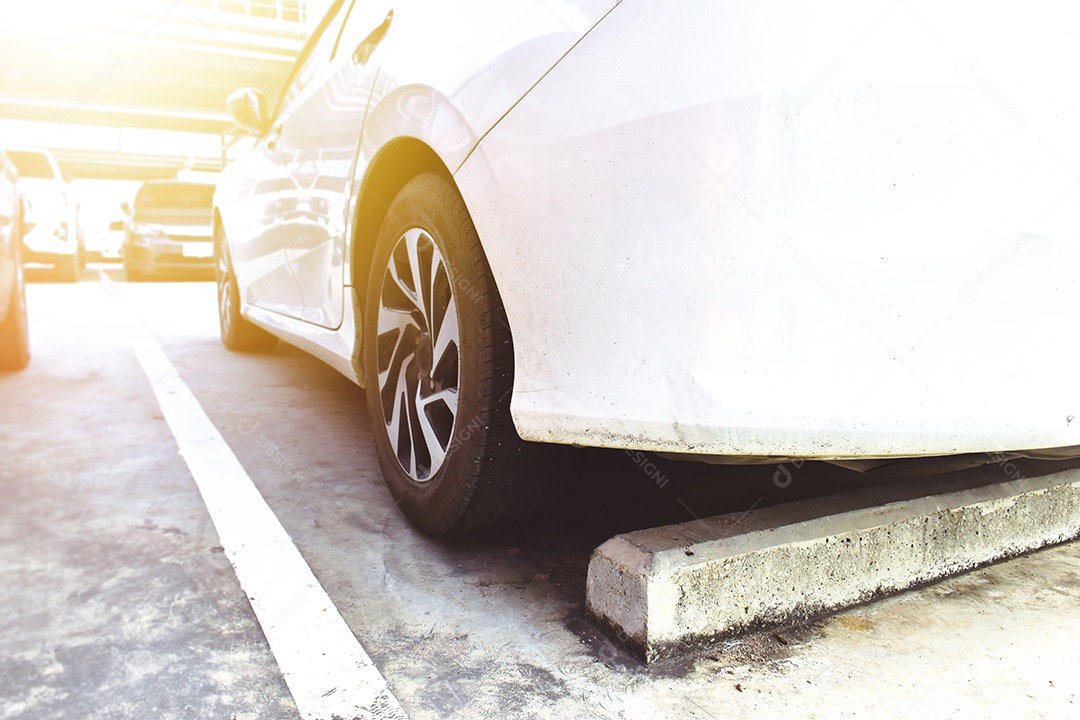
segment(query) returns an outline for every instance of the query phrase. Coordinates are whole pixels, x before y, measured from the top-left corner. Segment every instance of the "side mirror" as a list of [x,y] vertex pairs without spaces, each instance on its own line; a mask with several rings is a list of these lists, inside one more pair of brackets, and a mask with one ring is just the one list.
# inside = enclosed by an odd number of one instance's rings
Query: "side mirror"
[[131,215],[131,205],[126,201],[120,202],[120,209],[127,215]]
[[262,135],[266,127],[268,102],[265,93],[252,88],[242,88],[231,93],[226,100],[227,109],[239,129],[248,134],[256,136]]

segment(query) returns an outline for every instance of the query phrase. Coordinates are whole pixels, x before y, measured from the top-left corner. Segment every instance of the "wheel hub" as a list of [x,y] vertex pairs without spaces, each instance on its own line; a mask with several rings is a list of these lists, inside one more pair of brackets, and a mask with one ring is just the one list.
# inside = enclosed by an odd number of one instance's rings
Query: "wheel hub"
[[413,480],[421,483],[431,479],[443,465],[450,447],[458,408],[459,364],[459,334],[457,308],[447,265],[433,237],[421,228],[407,230],[396,242],[383,274],[377,320],[378,389],[385,430],[402,470]]
[[429,334],[423,331],[417,339],[416,350],[416,357],[418,366],[419,378],[423,381],[430,381],[432,371],[433,355],[434,351],[431,342]]

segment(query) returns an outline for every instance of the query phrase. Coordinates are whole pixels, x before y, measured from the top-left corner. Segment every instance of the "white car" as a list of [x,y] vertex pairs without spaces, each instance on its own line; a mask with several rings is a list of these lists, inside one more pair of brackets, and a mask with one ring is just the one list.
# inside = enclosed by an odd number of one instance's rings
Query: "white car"
[[24,237],[24,261],[53,265],[58,280],[72,282],[77,281],[81,262],[76,202],[69,195],[67,184],[52,153],[46,148],[14,148],[6,150],[8,155],[18,168],[20,190],[26,202],[28,220],[36,224]]
[[409,518],[428,532],[464,532],[511,522],[534,504],[546,478],[528,476],[528,441],[649,451],[725,464],[815,458],[867,469],[900,458],[1005,452],[1042,457],[1080,457],[1080,381],[1074,323],[1080,303],[1080,87],[1070,75],[1080,66],[1080,16],[1045,2],[1009,10],[966,1],[937,6],[703,1],[587,0],[464,2],[338,0],[315,32],[283,89],[239,89],[228,102],[238,127],[253,138],[251,150],[225,170],[214,200],[221,324],[226,347],[257,350],[281,338],[313,354],[365,387],[387,485]]

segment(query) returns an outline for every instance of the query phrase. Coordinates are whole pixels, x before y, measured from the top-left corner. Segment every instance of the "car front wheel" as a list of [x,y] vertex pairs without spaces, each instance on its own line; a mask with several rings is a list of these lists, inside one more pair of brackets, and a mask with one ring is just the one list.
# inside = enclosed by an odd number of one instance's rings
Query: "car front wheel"
[[420,528],[432,534],[473,532],[508,525],[535,508],[545,483],[529,471],[530,446],[522,442],[514,429],[509,410],[513,376],[512,338],[500,297],[466,205],[450,179],[431,172],[411,180],[392,202],[375,246],[367,290],[363,341],[367,399],[379,461],[387,486],[407,517]]
[[218,226],[215,230],[215,270],[217,285],[218,313],[221,339],[226,348],[233,351],[256,352],[269,350],[276,344],[277,338],[244,318],[240,312],[240,299],[238,286],[224,234]]

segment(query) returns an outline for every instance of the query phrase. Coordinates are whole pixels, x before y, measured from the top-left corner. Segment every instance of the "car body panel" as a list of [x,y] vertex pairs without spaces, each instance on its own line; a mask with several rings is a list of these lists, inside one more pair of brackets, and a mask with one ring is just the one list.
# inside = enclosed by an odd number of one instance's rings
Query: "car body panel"
[[282,176],[274,160],[276,156],[266,137],[255,142],[242,163],[233,163],[223,172],[215,193],[215,208],[221,208],[218,197],[223,182],[229,185],[234,197],[228,203],[230,211],[224,213],[233,266],[239,280],[243,302],[274,311],[283,311],[302,303],[295,277],[285,262],[281,251],[279,210],[281,198],[290,193],[295,186],[290,177]]
[[21,275],[19,246],[20,200],[17,186],[18,174],[16,168],[3,151],[0,151],[0,324],[6,320],[10,312],[18,311],[10,304]]
[[[364,114],[347,202],[334,204],[328,232],[300,250],[280,243],[279,266],[294,273],[295,288],[261,301],[243,264],[237,264],[245,317],[320,356],[354,379],[351,307],[321,283],[348,285],[352,218],[372,164],[402,137],[424,142],[454,174],[485,248],[515,337],[514,423],[525,440],[724,456],[845,458],[896,457],[1080,446],[1080,380],[1070,368],[1077,349],[1069,324],[1079,300],[1080,192],[1070,195],[1080,158],[1075,84],[1061,75],[1080,64],[1071,35],[1078,23],[1057,17],[1053,3],[990,11],[970,1],[913,13],[906,5],[886,12],[849,1],[824,7],[680,0],[662,5],[625,0],[559,4],[508,3],[494,11],[476,4],[399,3],[366,104],[367,80],[347,111],[351,123]],[[217,200],[234,259],[250,241],[250,187],[262,171],[249,158],[226,170]],[[320,173],[305,170],[291,188],[314,188]],[[334,153],[346,151],[348,133],[337,127]]]
[[[466,3],[413,2],[403,4],[356,2],[347,22],[330,23],[323,38],[339,48],[336,60],[329,62],[300,93],[284,89],[278,96],[281,114],[269,123],[276,151],[266,151],[266,136],[221,174],[216,204],[232,253],[245,315],[253,305],[328,328],[338,325],[348,303],[344,289],[351,284],[349,225],[368,172],[382,151],[402,137],[417,138],[431,147],[450,170],[459,166],[480,139],[614,4],[616,0],[567,0],[540,4],[527,0],[492,4],[475,1]],[[353,48],[386,18],[392,7],[394,16],[376,54],[360,67],[350,63]],[[275,182],[281,189],[275,204],[254,200],[259,184]],[[256,232],[256,217],[264,209],[276,218],[278,234]],[[419,62],[422,57],[439,57],[438,64]],[[266,243],[276,243],[278,252],[264,251]],[[349,13],[350,2],[342,3],[340,14]],[[341,273],[342,284],[327,283]],[[443,32],[452,25],[454,35]]]
[[24,271],[22,257],[24,250],[22,239],[24,232],[29,226],[25,218],[26,212],[19,182],[18,168],[4,151],[0,149],[0,371],[14,371],[23,369],[30,358],[30,345]]
[[402,137],[413,137],[432,147],[451,171],[456,170],[486,133],[569,51],[617,4],[614,0],[567,0],[545,4],[521,0],[492,4],[473,1],[465,3],[415,2],[395,5],[394,34],[388,41],[365,128],[359,169],[388,144]]
[[[839,458],[925,455],[1080,445],[1080,378],[1072,366],[1079,343],[1069,327],[1080,301],[1080,192],[1069,195],[1079,161],[1077,86],[1061,76],[1080,62],[1069,34],[1078,23],[1043,34],[1054,8],[989,13],[971,4],[933,11],[931,24],[980,58],[976,70],[905,12],[874,25],[875,11],[851,3],[838,9],[684,1],[659,5],[626,0],[490,133],[457,176],[499,284],[516,343],[513,418],[524,439],[707,454]],[[1016,105],[1003,106],[992,82],[1016,94]],[[661,63],[645,51],[652,46],[673,52]],[[1021,45],[997,43],[1005,35],[1026,40]]]
[[362,64],[354,59],[354,51],[374,29],[393,20],[390,2],[345,2],[335,22],[328,27],[316,53],[309,57],[298,75],[303,76],[287,92],[283,101],[290,109],[279,122],[278,162],[293,181],[294,191],[285,198],[279,217],[283,258],[298,283],[301,305],[285,308],[288,314],[323,327],[337,328],[342,322],[345,303],[344,280],[345,239],[350,195],[349,188],[371,90],[376,80],[385,42],[380,42]]
[[49,150],[44,148],[17,148],[8,150],[11,160],[21,167],[19,180],[20,192],[26,204],[27,220],[34,224],[23,240],[27,261],[49,263],[69,259],[78,252],[78,229],[76,205],[69,195],[68,188],[55,158]]
[[352,381],[357,383],[357,377],[352,360],[353,342],[356,327],[353,304],[345,306],[341,325],[337,328],[324,328],[308,323],[298,321],[283,314],[252,306],[246,309],[246,319],[267,330],[289,343],[319,359]]

